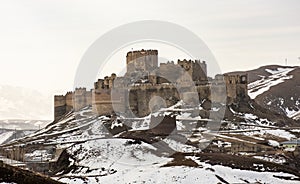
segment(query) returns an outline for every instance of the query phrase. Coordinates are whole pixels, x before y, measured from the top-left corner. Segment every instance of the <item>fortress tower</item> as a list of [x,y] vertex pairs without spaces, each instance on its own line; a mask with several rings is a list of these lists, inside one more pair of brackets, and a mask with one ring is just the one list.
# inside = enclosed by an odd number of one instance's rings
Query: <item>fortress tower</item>
[[183,59],[185,60],[178,60],[178,65],[179,65],[187,72],[188,72],[192,79],[192,80],[196,82],[196,83],[202,81],[207,81],[207,66],[205,61],[201,62],[200,60],[194,60],[196,61],[189,60]]
[[158,66],[158,51],[156,50],[142,50],[144,49],[141,50],[128,52],[126,56],[127,71],[127,75],[128,74],[139,71],[142,72],[148,72],[153,70],[157,68]]
[[[247,91],[247,86],[248,80],[246,74],[234,75],[227,74],[223,75],[216,75],[215,79],[208,80],[207,75],[207,66],[205,61],[195,60],[179,60],[176,65],[172,60],[165,63],[161,63],[158,67],[158,50],[141,50],[137,51],[131,51],[126,54],[127,72],[125,76],[117,77],[114,73],[101,79],[94,83],[94,87],[91,91],[87,91],[86,88],[76,88],[75,91],[66,93],[66,95],[59,95],[54,97],[55,115],[55,121],[64,116],[67,112],[79,110],[86,106],[91,105],[94,113],[100,115],[109,115],[114,114],[116,109],[120,113],[131,111],[135,114],[140,117],[148,115],[151,111],[149,105],[153,96],[157,96],[165,100],[167,107],[175,104],[181,99],[190,104],[198,100],[193,97],[198,95],[199,100],[209,99],[208,100],[214,99],[217,102],[231,104],[240,100],[244,100],[248,98]],[[179,93],[175,85],[182,82],[185,86],[183,95]],[[190,89],[190,76],[192,80],[192,89],[194,85],[197,92]],[[187,80],[186,76],[181,78],[183,71],[190,75]],[[143,77],[135,81],[135,77],[139,77]]]
[[245,98],[247,95],[247,90],[248,92],[247,86],[248,82],[247,75],[224,75],[224,79],[226,86],[227,96],[229,99],[229,103],[233,101],[230,100],[234,99],[239,100]]

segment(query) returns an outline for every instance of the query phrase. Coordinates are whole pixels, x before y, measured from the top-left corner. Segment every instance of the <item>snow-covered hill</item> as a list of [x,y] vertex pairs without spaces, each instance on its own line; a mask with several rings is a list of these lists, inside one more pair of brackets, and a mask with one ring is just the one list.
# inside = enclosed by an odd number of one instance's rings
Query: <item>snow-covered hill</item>
[[261,79],[250,83],[249,85],[248,83],[248,93],[251,98],[254,99],[259,95],[270,90],[270,88],[279,84],[285,82],[285,80],[288,80],[293,78],[293,75],[290,74],[291,71],[295,70],[295,68],[277,68],[273,70],[269,69],[265,69],[265,71],[271,74],[268,76],[264,76],[260,75]]
[[[300,67],[298,66],[290,67],[292,66],[286,66],[271,65],[267,66],[264,66],[254,70],[245,71],[248,75],[249,82],[248,87],[248,92],[249,96],[262,106],[278,113],[284,114],[291,118],[298,119],[300,118],[299,113],[300,115]],[[232,72],[235,73],[243,73],[241,72]]]
[[294,175],[280,172],[264,172],[235,169],[220,165],[214,165],[200,161],[198,156],[186,156],[182,158],[186,163],[190,163],[192,166],[165,166],[174,160],[171,158],[159,157],[152,153],[155,149],[153,146],[146,143],[136,144],[128,144],[126,139],[100,139],[90,141],[72,146],[67,150],[71,153],[77,153],[70,163],[80,166],[65,175],[53,178],[66,183],[81,183],[85,182],[90,183],[114,183],[118,184],[129,183],[146,183],[150,184],[157,183],[183,183],[187,184],[196,183],[254,183],[258,182],[263,183],[298,183],[298,181],[286,180],[279,179],[282,177],[299,178]]
[[4,144],[16,139],[19,139],[34,132],[34,130],[21,130],[5,129],[0,129],[0,145],[3,144]]
[[13,137],[14,133],[14,131],[2,131],[0,135],[0,145],[6,142],[12,137]]
[[262,79],[253,82],[248,85],[249,89],[249,96],[253,97],[260,104],[269,109],[273,110],[277,112],[286,114],[288,117],[298,119],[300,111],[300,67],[279,67],[275,69],[270,69],[266,68],[265,70],[271,75],[269,76],[262,76]]
[[37,130],[44,128],[46,125],[50,123],[50,121],[42,120],[0,120],[0,145],[4,143],[7,143],[12,140],[21,138],[36,131]]
[[[203,145],[211,143],[217,147],[224,145],[229,146],[235,142],[255,144],[272,143],[268,148],[273,150],[281,140],[289,140],[297,137],[292,131],[279,129],[276,125],[275,118],[271,119],[260,117],[261,112],[258,107],[251,103],[247,106],[240,105],[243,111],[237,106],[229,107],[220,132],[211,130],[206,124],[211,121],[206,113],[219,111],[215,108],[205,110],[203,106],[186,109],[182,109],[181,102],[169,108],[162,109],[151,115],[155,116],[159,114],[168,115],[174,115],[178,118],[176,122],[179,132],[168,136],[162,136],[154,135],[149,131],[150,115],[143,118],[136,118],[129,121],[125,118],[113,115],[105,116],[93,115],[91,107],[87,107],[78,112],[71,112],[59,121],[51,124],[44,128],[19,140],[6,145],[7,147],[21,143],[26,146],[28,151],[25,155],[26,161],[45,160],[58,160],[56,168],[52,168],[52,177],[57,180],[68,183],[193,183],[252,183],[256,182],[265,183],[299,183],[299,178],[291,168],[290,172],[284,165],[274,165],[276,161],[287,164],[287,159],[281,158],[276,160],[274,155],[259,156],[254,154],[244,157],[232,154],[212,153],[205,153]],[[195,109],[200,112],[195,114]],[[216,142],[211,138],[217,138]],[[58,151],[52,152],[56,149],[64,152]],[[270,161],[264,161],[267,157]],[[231,161],[228,161],[228,155]],[[32,149],[38,147],[39,149]]]

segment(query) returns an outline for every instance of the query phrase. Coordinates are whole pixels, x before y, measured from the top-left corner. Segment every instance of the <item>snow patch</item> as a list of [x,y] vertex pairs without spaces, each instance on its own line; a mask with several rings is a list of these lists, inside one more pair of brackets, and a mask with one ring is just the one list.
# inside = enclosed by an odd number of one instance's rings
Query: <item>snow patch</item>
[[253,99],[254,99],[259,95],[267,91],[272,87],[277,85],[285,81],[286,80],[293,78],[293,76],[287,74],[294,70],[294,68],[277,68],[277,70],[272,70],[266,69],[266,71],[272,74],[266,78],[263,78],[252,83],[248,84],[248,95]]

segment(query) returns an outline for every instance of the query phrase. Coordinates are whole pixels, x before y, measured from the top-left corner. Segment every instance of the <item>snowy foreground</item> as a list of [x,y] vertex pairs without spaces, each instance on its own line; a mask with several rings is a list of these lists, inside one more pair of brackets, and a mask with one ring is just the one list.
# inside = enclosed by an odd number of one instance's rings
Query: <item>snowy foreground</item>
[[[69,163],[62,172],[56,174],[53,179],[66,183],[129,183],[186,183],[190,184],[195,183],[276,183],[299,183],[298,177],[287,173],[273,172],[269,172],[270,169],[261,164],[253,163],[254,168],[261,168],[256,171],[234,169],[230,167],[219,165],[212,165],[207,162],[200,161],[199,157],[191,156],[185,156],[181,163],[173,165],[174,161],[170,155],[163,152],[153,145],[140,141],[133,140],[128,138],[119,138],[117,134],[113,135],[109,133],[108,128],[112,129],[111,130],[125,126],[127,124],[120,123],[118,119],[112,120],[109,117],[92,115],[91,108],[87,107],[78,112],[68,114],[58,122],[25,137],[22,140],[28,144],[38,144],[46,146],[52,146],[65,149],[70,156],[68,159]],[[291,131],[277,129],[273,122],[266,119],[262,119],[253,114],[236,112],[231,109],[232,113],[237,117],[243,118],[244,121],[239,128],[235,125],[231,123],[229,126],[231,134],[227,134],[229,130],[224,131],[225,135],[210,132],[204,127],[200,127],[198,131],[209,133],[225,140],[233,140],[241,142],[248,142],[258,140],[266,140],[272,146],[277,147],[279,143],[274,139],[278,137],[281,139],[290,140],[296,137]],[[180,109],[180,103],[166,109],[161,113],[168,114],[176,111],[178,119],[177,124],[179,130],[186,129],[181,119],[201,119],[200,115],[196,117],[192,117],[190,111]],[[164,139],[166,146],[178,152],[193,153],[202,151],[183,142],[179,142],[171,136]],[[143,117],[132,120],[131,131],[139,131],[149,129],[150,116]],[[48,156],[47,147],[38,151],[36,150],[26,155],[29,159],[36,160],[43,156],[43,160],[47,160]],[[270,162],[280,163],[284,163],[284,160],[277,160],[264,156],[255,156],[254,158],[261,160],[272,159]],[[247,140],[243,140],[233,135],[243,135],[252,139]],[[194,163],[187,167],[186,161]],[[110,122],[109,127],[105,127],[104,124]],[[268,138],[271,134],[272,139]]]
[[281,176],[298,178],[290,174],[275,172],[259,172],[243,170],[217,165],[211,165],[207,163],[198,161],[196,157],[185,157],[194,161],[200,166],[196,167],[177,166],[169,167],[161,167],[172,160],[172,158],[157,157],[150,152],[156,149],[147,143],[127,145],[128,140],[120,139],[100,139],[86,142],[82,144],[78,144],[68,149],[69,152],[79,152],[74,160],[71,160],[71,164],[75,164],[83,166],[81,169],[61,177],[53,178],[66,183],[83,183],[84,181],[88,183],[174,183],[219,183],[217,182],[226,183],[253,183],[257,182],[262,183],[299,183],[299,181],[284,180],[282,179],[276,178],[276,176]]

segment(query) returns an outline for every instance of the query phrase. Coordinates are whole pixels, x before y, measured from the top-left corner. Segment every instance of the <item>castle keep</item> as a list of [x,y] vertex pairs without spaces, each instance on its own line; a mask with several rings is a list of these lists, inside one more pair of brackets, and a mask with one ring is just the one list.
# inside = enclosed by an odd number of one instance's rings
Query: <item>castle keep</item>
[[[230,104],[236,101],[247,97],[247,75],[216,75],[214,79],[207,77],[207,66],[205,61],[195,60],[178,60],[176,64],[172,61],[158,64],[158,50],[140,50],[128,52],[126,56],[127,71],[125,75],[121,77],[117,77],[114,73],[101,79],[94,83],[94,88],[88,91],[86,88],[76,88],[74,92],[69,92],[64,95],[59,95],[54,97],[55,114],[54,115],[55,120],[59,119],[65,114],[73,110],[76,111],[88,105],[92,106],[94,114],[102,115],[113,114],[116,110],[120,113],[129,111],[139,117],[144,116],[162,107],[167,107],[176,104],[180,99],[191,104],[195,101],[201,101],[204,99],[217,101],[217,102]],[[224,96],[227,98],[224,103]],[[196,95],[198,99],[193,99]]]

